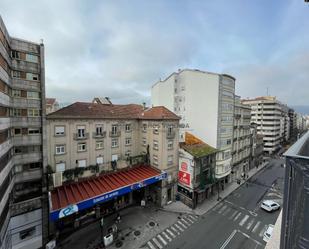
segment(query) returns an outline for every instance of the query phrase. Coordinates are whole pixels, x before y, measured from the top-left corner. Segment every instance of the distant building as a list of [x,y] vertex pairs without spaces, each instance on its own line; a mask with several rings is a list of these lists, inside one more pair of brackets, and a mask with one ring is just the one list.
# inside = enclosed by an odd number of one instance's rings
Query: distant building
[[46,114],[47,114],[57,111],[59,108],[59,104],[56,100],[55,98],[46,98]]
[[11,37],[8,32],[0,15],[0,249],[7,249],[28,248],[34,249],[42,247],[46,224],[44,218],[46,210],[42,210],[43,170],[46,165],[46,152],[45,107],[45,91],[44,45]]
[[290,120],[288,111],[288,107],[277,100],[276,97],[267,96],[265,97],[258,97],[254,99],[247,99],[242,101],[242,103],[251,106],[251,122],[257,124],[257,132],[259,135],[263,135],[264,145],[264,153],[270,155],[274,153],[281,148],[281,145],[289,140],[290,130]]
[[290,108],[288,113],[290,120],[290,140],[292,141],[296,141],[297,139],[297,132],[298,134],[297,127],[297,114],[294,110]]
[[153,106],[164,106],[173,111],[181,117],[181,123],[185,128],[180,130],[181,136],[180,141],[184,141],[184,133],[187,131],[211,146],[219,150],[217,154],[215,175],[223,184],[229,181],[230,177],[232,162],[232,150],[233,130],[235,79],[231,76],[224,74],[218,74],[198,70],[184,69],[173,73],[165,79],[156,83],[152,86],[151,97]]
[[251,124],[251,128],[250,128],[252,136],[251,137],[252,140],[251,145],[252,147],[251,152],[250,169],[254,168],[255,166],[256,168],[259,167],[263,162],[263,153],[264,147],[263,136],[259,134],[257,134],[257,125],[255,124]]
[[216,154],[217,150],[210,146],[191,134],[185,131],[185,141],[180,143],[179,158],[178,187],[178,192],[181,201],[192,208],[196,207],[198,203],[202,203],[206,199],[210,197],[214,193],[215,179],[215,166]]
[[[53,184],[51,192],[51,201],[52,205],[50,217],[56,223],[64,217],[62,211],[72,204],[77,204],[72,214],[82,209],[82,214],[78,214],[65,218],[73,223],[76,217],[80,217],[84,213],[91,212],[97,206],[96,211],[98,216],[104,216],[108,210],[122,208],[135,202],[139,204],[141,200],[150,200],[161,206],[175,200],[178,164],[179,133],[178,129],[179,117],[164,107],[147,108],[141,105],[132,104],[126,105],[118,105],[107,102],[96,101],[92,103],[78,102],[47,115],[48,151],[48,162],[53,172]],[[74,192],[71,197],[67,198],[66,191],[71,191],[72,188],[82,190],[82,199],[79,194]],[[73,181],[82,181],[87,187],[76,185]],[[85,206],[85,202],[91,202]],[[111,200],[110,195],[114,196]]]
[[284,192],[283,211],[281,231],[281,238],[280,249],[303,248],[309,248],[309,191],[308,193],[309,185],[309,132],[307,132],[284,154],[286,158],[286,172]]

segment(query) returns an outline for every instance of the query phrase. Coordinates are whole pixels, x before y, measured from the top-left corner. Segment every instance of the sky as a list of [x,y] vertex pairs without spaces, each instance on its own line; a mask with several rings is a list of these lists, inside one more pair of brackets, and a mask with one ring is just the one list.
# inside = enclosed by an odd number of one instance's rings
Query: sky
[[261,0],[257,1],[235,0],[231,1],[193,0],[153,0],[99,1],[91,0],[0,0],[0,13],[11,36],[38,42],[43,39],[45,47],[46,85],[47,96],[57,98],[60,103],[67,103],[77,101],[91,101],[94,96],[109,96],[113,103],[150,103],[150,89],[154,83],[179,69],[190,68],[219,73],[228,73],[236,78],[236,93],[243,98],[260,96],[269,93],[288,105],[309,105],[309,4],[301,0]]

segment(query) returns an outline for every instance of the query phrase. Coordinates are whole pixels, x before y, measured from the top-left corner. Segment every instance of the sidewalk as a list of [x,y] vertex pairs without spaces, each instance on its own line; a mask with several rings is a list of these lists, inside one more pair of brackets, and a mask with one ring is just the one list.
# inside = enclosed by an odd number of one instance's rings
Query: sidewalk
[[[213,196],[206,200],[202,203],[198,205],[195,209],[192,209],[184,204],[180,201],[178,201],[171,203],[171,204],[164,207],[161,209],[163,210],[171,212],[182,213],[191,214],[202,215],[209,211],[211,209],[221,201],[217,201],[217,195],[213,195]],[[222,191],[220,191],[220,195],[221,199],[222,200],[232,193],[235,190],[245,183],[249,179],[261,170],[265,168],[268,163],[269,162],[265,162],[265,163],[257,168],[255,168],[251,169],[248,173],[249,177],[246,181],[242,181],[241,184],[238,184],[234,181],[225,185],[225,189]]]

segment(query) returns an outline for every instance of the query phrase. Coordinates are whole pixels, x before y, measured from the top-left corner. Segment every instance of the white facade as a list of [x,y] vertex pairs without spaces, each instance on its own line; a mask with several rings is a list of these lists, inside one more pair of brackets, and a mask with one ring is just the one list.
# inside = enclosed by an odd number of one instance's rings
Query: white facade
[[160,106],[162,105],[175,112],[181,119],[180,123],[185,127],[180,130],[181,137],[186,130],[198,137],[211,146],[221,150],[217,154],[216,178],[222,178],[228,176],[231,171],[231,156],[233,132],[234,97],[235,89],[235,79],[228,75],[223,75],[196,70],[185,69],[173,73],[167,78],[154,84],[151,93],[153,106]]

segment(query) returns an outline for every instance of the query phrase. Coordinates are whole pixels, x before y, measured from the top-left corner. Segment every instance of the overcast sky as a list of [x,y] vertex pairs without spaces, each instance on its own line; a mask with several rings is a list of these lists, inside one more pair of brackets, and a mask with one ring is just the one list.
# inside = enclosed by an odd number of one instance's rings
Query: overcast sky
[[11,36],[39,42],[41,38],[45,43],[47,96],[57,98],[60,102],[89,101],[95,96],[109,96],[114,103],[150,103],[150,86],[160,78],[164,78],[179,68],[193,68],[220,73],[229,73],[236,78],[236,92],[244,98],[265,95],[268,86],[270,95],[275,95],[282,101],[290,105],[307,105],[309,98],[309,4],[301,0],[249,0],[217,1],[209,0],[140,1],[129,0],[125,1],[59,0],[0,0],[0,13]]

